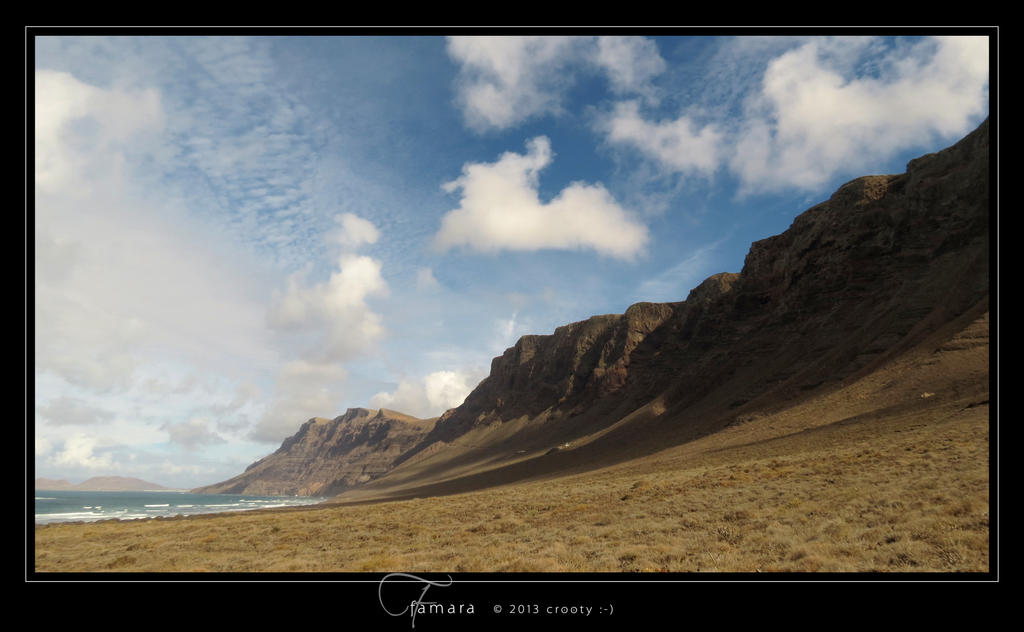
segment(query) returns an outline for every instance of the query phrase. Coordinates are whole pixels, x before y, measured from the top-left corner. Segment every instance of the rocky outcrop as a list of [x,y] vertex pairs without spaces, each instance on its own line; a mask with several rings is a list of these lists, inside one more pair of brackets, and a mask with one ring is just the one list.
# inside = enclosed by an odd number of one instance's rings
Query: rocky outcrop
[[375,479],[390,470],[396,458],[419,442],[433,427],[435,419],[423,420],[385,409],[375,410],[355,408],[334,419],[314,418],[303,424],[296,434],[285,440],[276,452],[252,464],[240,475],[223,482],[193,490],[197,493],[230,493],[255,495],[322,496],[340,493],[350,487]]
[[[671,419],[718,419],[723,424],[745,407],[780,405],[815,389],[828,388],[878,365],[989,297],[989,125],[987,119],[977,130],[952,147],[911,161],[905,174],[861,177],[842,186],[827,200],[800,214],[785,233],[753,243],[740,274],[721,273],[710,277],[679,303],[632,305],[624,314],[597,316],[556,329],[550,336],[525,336],[492,362],[490,374],[467,398],[463,405],[445,414],[425,438],[397,461],[403,462],[428,449],[433,452],[471,430],[544,415],[544,424],[558,424],[584,414],[590,431],[615,422],[658,397]],[[704,421],[704,432],[715,429]]]

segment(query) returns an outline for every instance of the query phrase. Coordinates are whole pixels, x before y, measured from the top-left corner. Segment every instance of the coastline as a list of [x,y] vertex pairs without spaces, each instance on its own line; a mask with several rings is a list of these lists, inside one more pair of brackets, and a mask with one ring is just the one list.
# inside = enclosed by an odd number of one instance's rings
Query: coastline
[[413,572],[608,572],[989,573],[989,404],[966,406],[956,400],[936,407],[929,398],[925,407],[889,416],[868,416],[806,432],[789,432],[789,424],[800,422],[780,415],[769,418],[775,436],[752,435],[759,424],[747,424],[644,459],[558,479],[543,479],[466,493],[383,502],[341,504],[337,500],[313,505],[140,520],[36,525],[33,532],[34,573],[172,572],[176,573]]

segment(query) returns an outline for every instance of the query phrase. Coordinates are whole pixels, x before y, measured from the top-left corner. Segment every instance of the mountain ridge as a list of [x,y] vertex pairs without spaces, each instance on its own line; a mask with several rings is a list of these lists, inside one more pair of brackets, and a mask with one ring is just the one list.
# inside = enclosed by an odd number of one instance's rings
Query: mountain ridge
[[[458,408],[443,415],[421,443],[400,457],[394,471],[366,486],[367,491],[452,479],[454,472],[481,471],[498,463],[507,463],[506,475],[479,479],[513,481],[550,468],[537,459],[563,460],[565,468],[582,467],[589,449],[593,465],[628,459],[721,430],[740,416],[794,404],[803,397],[838,388],[910,349],[946,323],[988,302],[989,125],[987,120],[952,147],[912,160],[904,174],[860,177],[843,184],[831,197],[799,214],[786,232],[752,243],[741,272],[714,274],[692,290],[685,301],[661,304],[637,303],[620,316],[599,316],[558,328],[550,336],[525,336],[492,363],[491,373]],[[401,467],[427,449],[436,453],[410,469]],[[549,455],[551,448],[575,442],[572,449]],[[461,440],[474,432],[473,447],[459,447]],[[530,466],[518,467],[516,454],[525,454]],[[357,489],[342,498],[360,496]],[[486,445],[488,431],[496,438]]]
[[344,414],[332,419],[314,417],[305,422],[294,435],[285,439],[278,450],[248,466],[242,474],[222,482],[193,489],[194,493],[225,493],[280,496],[312,496],[331,495],[376,478],[390,469],[393,459],[433,426],[435,419],[424,420],[386,409],[349,408]]
[[[911,160],[903,174],[862,176],[843,184],[826,200],[797,215],[787,231],[752,243],[741,272],[710,275],[680,302],[633,304],[621,315],[600,315],[559,327],[550,335],[525,335],[492,362],[490,373],[460,405],[403,436],[402,445],[359,475],[316,488],[322,492],[341,491],[340,500],[471,489],[624,461],[723,430],[741,420],[766,414],[839,389],[900,356],[951,323],[987,312],[989,284],[989,125],[987,121],[949,148]],[[311,419],[274,454],[301,444],[317,424]],[[370,453],[367,434],[357,454],[365,461]],[[266,458],[246,469],[256,473]]]

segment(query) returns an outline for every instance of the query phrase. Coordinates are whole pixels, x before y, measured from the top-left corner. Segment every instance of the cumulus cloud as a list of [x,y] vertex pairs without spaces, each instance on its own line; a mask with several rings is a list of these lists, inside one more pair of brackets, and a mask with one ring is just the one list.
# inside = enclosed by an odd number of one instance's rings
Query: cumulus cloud
[[98,441],[95,437],[84,434],[75,434],[65,439],[62,450],[53,457],[53,463],[57,465],[94,470],[110,471],[117,468],[109,454],[98,455],[94,452],[97,446]]
[[968,131],[972,118],[983,114],[987,102],[988,66],[988,39],[983,37],[940,37],[920,43],[910,50],[895,51],[879,61],[877,75],[850,76],[850,54],[864,50],[860,47],[841,47],[838,56],[828,43],[811,41],[774,59],[765,72],[757,99],[751,102],[751,115],[740,134],[730,166],[742,179],[745,193],[793,188],[809,190],[820,186],[837,171],[860,172],[871,161],[920,144],[922,140],[932,137],[952,138]]
[[[137,143],[139,134],[153,135],[162,128],[164,120],[159,93],[153,89],[132,92],[114,89],[106,90],[86,84],[68,73],[49,70],[36,70],[35,76],[35,184],[41,191],[64,190],[72,184],[87,192],[97,185],[93,177],[100,171],[106,177],[111,166],[116,170],[123,164],[130,142]],[[97,162],[97,153],[105,156],[106,160]]]
[[309,286],[305,280],[308,270],[300,271],[290,276],[285,292],[277,292],[268,315],[269,324],[277,329],[313,332],[318,336],[316,351],[312,352],[318,361],[343,361],[353,358],[366,350],[384,334],[380,316],[371,309],[366,301],[369,296],[388,294],[388,287],[381,275],[381,262],[370,257],[344,253],[338,260],[338,268],[327,281]]
[[740,38],[725,46],[703,78],[709,90],[684,95],[693,112],[720,122],[700,124],[688,113],[667,120],[644,114],[638,100],[622,101],[598,119],[597,126],[609,143],[640,152],[666,173],[709,176],[723,166],[739,177],[742,195],[791,189],[812,191],[839,173],[859,174],[898,152],[925,145],[933,139],[952,140],[967,132],[986,111],[988,76],[988,38],[952,36],[925,39],[917,43],[890,43],[872,37],[804,38]]
[[50,452],[53,448],[52,443],[49,439],[37,436],[35,439],[35,456],[38,457],[44,456]]
[[461,405],[467,396],[485,376],[481,371],[459,371],[444,370],[431,373],[418,379],[405,379],[401,381],[395,391],[377,393],[371,400],[371,406],[378,408],[387,408],[422,418],[438,416],[448,409]]
[[561,98],[566,86],[566,76],[558,72],[575,55],[571,50],[579,41],[568,37],[500,37],[453,37],[448,40],[448,54],[461,65],[458,96],[469,126],[478,130],[509,127],[537,114],[557,112],[561,107]]
[[346,213],[335,216],[334,220],[341,227],[328,233],[327,240],[341,247],[345,250],[353,250],[364,244],[375,244],[379,238],[379,231],[373,223],[352,213]]
[[723,135],[712,124],[700,127],[689,117],[684,115],[674,120],[659,122],[649,122],[640,115],[638,102],[630,101],[617,104],[613,112],[602,120],[600,125],[604,130],[609,141],[616,144],[631,146],[671,171],[686,174],[709,176],[718,168],[721,158]]
[[263,356],[265,326],[254,300],[264,292],[254,289],[262,272],[258,264],[221,239],[221,233],[182,207],[170,189],[153,189],[143,173],[164,155],[167,117],[159,90],[102,88],[85,83],[67,73],[39,69],[35,74],[36,153],[35,226],[35,356],[37,373],[53,374],[94,394],[131,388],[139,368],[175,356],[200,364],[228,357],[252,359]]
[[496,163],[469,163],[464,166],[462,176],[444,185],[444,189],[451,193],[461,191],[460,207],[443,216],[441,228],[434,238],[434,247],[443,251],[459,245],[481,252],[496,252],[501,250],[574,249],[592,249],[604,255],[629,260],[640,254],[648,240],[648,229],[621,207],[601,184],[572,183],[550,201],[542,203],[538,194],[538,173],[552,162],[553,156],[549,140],[542,136],[528,141],[526,154],[504,153]]
[[273,400],[256,425],[252,438],[262,441],[278,441],[294,432],[301,423],[314,416],[335,417],[348,375],[341,365],[366,353],[386,333],[381,318],[368,304],[369,297],[388,295],[389,289],[381,274],[382,263],[372,257],[354,254],[348,250],[379,240],[379,231],[373,223],[350,213],[335,217],[341,228],[329,238],[345,250],[337,259],[337,267],[324,282],[308,283],[309,266],[291,275],[284,290],[276,292],[267,315],[268,325],[284,334],[293,334],[306,341],[306,347],[297,349],[296,358],[284,365],[277,375]]
[[565,96],[574,81],[574,72],[596,68],[605,71],[614,91],[651,94],[650,79],[666,67],[653,41],[632,37],[565,37],[535,36],[519,37],[497,36],[493,37],[453,37],[448,40],[448,55],[460,65],[457,99],[471,128],[480,131],[508,128],[535,116],[561,113]]

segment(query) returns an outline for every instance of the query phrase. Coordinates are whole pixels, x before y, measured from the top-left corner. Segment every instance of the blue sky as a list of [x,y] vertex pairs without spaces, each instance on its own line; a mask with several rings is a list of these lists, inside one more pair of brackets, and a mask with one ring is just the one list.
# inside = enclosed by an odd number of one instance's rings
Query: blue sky
[[48,36],[35,38],[35,474],[78,481],[94,475],[134,476],[169,486],[188,487],[224,480],[271,451],[311,416],[335,417],[349,407],[387,407],[427,418],[458,404],[489,370],[490,361],[524,334],[546,334],[563,324],[598,314],[621,313],[635,301],[682,301],[693,286],[717,271],[739,271],[751,242],[784,231],[795,216],[860,174],[903,172],[908,159],[942,148],[969,132],[988,115],[988,40],[983,37],[657,37],[583,36],[566,37],[302,36]]

